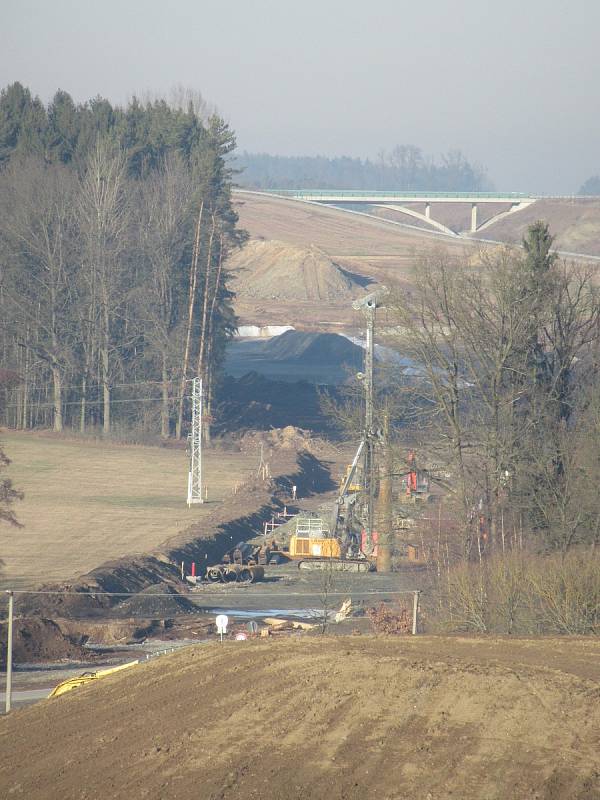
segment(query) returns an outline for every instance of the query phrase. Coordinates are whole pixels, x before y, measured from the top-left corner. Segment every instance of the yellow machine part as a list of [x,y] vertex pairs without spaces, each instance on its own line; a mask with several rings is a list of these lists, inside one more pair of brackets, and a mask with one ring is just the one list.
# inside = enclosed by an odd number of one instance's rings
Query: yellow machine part
[[337,558],[341,558],[341,549],[339,541],[334,538],[301,538],[297,536],[291,536],[289,546],[289,553],[291,557]]
[[57,697],[81,686],[105,677],[116,672],[123,670],[138,664],[138,660],[119,665],[119,666],[98,671],[85,673],[80,676],[68,679],[58,684],[47,697],[53,697]]
[[[350,493],[360,492],[363,488],[360,482],[356,480],[356,474],[354,481],[349,484],[346,491]],[[346,466],[346,470],[340,482],[339,487],[340,493],[349,475],[352,468],[351,464]]]

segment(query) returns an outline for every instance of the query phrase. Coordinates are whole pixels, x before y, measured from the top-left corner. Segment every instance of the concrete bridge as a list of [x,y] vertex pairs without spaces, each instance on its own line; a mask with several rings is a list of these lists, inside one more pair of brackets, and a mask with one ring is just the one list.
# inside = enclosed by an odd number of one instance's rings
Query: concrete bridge
[[[464,204],[470,208],[470,235],[481,231],[503,218],[526,208],[535,202],[537,198],[525,194],[515,193],[479,192],[475,193],[455,192],[394,191],[330,190],[313,190],[295,189],[293,190],[273,190],[260,192],[283,197],[316,203],[339,206],[350,205],[362,205],[390,209],[417,219],[446,234],[457,237],[461,235],[434,218],[431,207],[441,203]],[[480,224],[478,215],[479,207],[485,204],[500,206],[493,215]],[[406,207],[415,203],[418,207]]]

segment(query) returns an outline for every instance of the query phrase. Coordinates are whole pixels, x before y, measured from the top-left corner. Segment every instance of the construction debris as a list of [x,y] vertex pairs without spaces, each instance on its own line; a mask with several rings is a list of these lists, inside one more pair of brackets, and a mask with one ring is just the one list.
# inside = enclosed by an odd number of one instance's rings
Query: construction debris
[[410,612],[405,608],[398,608],[396,611],[388,605],[382,602],[378,607],[366,609],[366,613],[372,623],[374,630],[378,633],[391,634],[395,635],[402,634],[410,634],[412,630],[412,624]]

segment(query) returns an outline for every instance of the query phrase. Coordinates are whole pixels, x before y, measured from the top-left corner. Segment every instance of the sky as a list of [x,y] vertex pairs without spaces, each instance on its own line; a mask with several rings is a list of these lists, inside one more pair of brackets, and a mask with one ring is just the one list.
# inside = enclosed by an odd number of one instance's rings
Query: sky
[[59,87],[81,102],[99,94],[118,104],[144,92],[166,93],[177,84],[195,89],[216,106],[236,132],[240,149],[284,155],[347,155],[373,158],[397,144],[415,144],[434,157],[451,149],[460,149],[469,160],[482,164],[498,190],[556,194],[573,194],[591,174],[600,174],[600,0],[273,0],[0,0],[0,87],[18,80],[47,102]]

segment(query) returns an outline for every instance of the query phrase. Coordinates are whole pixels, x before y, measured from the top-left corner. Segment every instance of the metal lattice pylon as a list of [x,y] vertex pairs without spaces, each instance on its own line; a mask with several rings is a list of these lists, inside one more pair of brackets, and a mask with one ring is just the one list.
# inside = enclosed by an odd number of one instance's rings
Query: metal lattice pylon
[[194,378],[192,388],[192,425],[190,447],[190,467],[188,477],[188,493],[187,502],[188,506],[195,504],[204,502],[202,495],[202,403],[203,397],[202,382],[202,378]]

